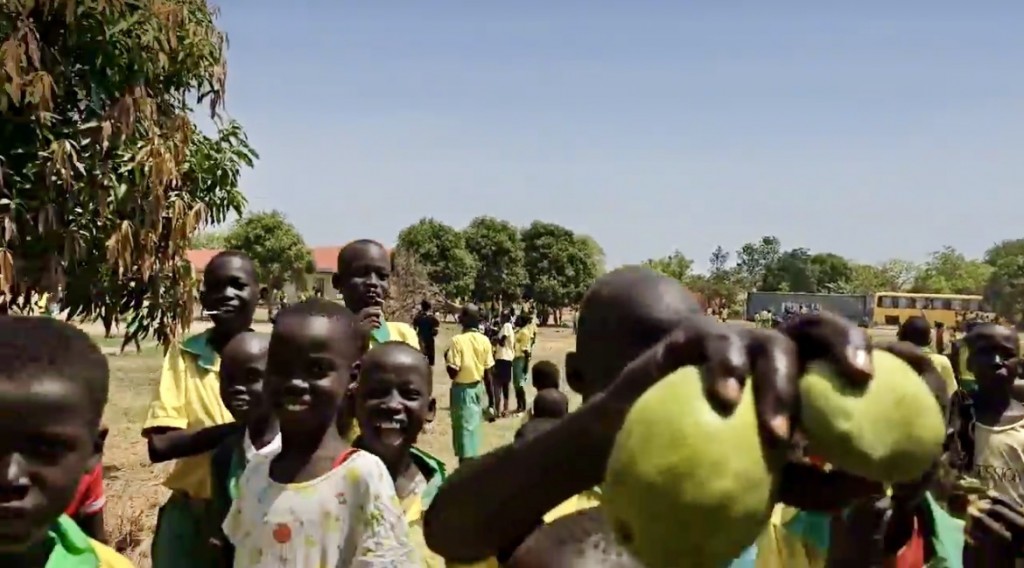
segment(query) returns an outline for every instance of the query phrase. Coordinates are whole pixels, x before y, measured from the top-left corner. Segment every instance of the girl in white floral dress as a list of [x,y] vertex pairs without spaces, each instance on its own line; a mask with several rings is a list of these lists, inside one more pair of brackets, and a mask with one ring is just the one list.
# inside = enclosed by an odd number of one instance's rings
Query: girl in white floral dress
[[246,469],[239,482],[238,495],[224,524],[224,532],[235,548],[235,568],[399,568],[420,566],[417,554],[408,537],[408,529],[388,471],[377,456],[351,448],[335,427],[336,416],[353,374],[354,365],[369,346],[352,312],[333,302],[315,298],[283,309],[276,320],[269,348],[265,389],[280,423],[282,449],[276,457],[256,458]]

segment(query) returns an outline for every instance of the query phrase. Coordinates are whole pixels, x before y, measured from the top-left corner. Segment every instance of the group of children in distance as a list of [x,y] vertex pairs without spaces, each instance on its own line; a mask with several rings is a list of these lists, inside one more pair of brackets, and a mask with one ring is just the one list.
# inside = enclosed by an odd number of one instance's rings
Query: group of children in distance
[[[555,365],[539,361],[532,370],[538,392],[531,415],[508,445],[476,458],[485,389],[480,384],[494,364],[491,342],[478,330],[479,310],[467,305],[445,361],[452,384],[452,420],[461,466],[448,477],[441,462],[414,446],[422,427],[434,417],[432,373],[410,326],[385,321],[381,309],[392,267],[386,249],[374,241],[356,241],[341,251],[334,284],[344,295],[346,307],[316,298],[291,306],[279,313],[269,340],[250,331],[258,288],[252,263],[242,253],[222,252],[206,268],[202,303],[213,319],[214,328],[168,349],[157,394],[143,428],[152,462],[176,461],[165,485],[173,492],[160,511],[152,551],[154,567],[314,567],[497,566],[531,567],[638,566],[615,542],[600,512],[600,483],[614,439],[634,401],[663,376],[681,366],[705,363],[710,370],[707,395],[717,408],[734,407],[751,371],[765,444],[798,440],[798,406],[791,395],[797,370],[813,359],[830,359],[847,381],[868,376],[867,338],[851,324],[821,314],[797,319],[776,331],[744,332],[704,317],[695,301],[677,282],[640,268],[620,269],[600,278],[587,295],[580,309],[576,350],[566,356],[566,379],[586,404],[570,414]],[[992,325],[969,333],[967,364],[978,386],[974,395],[954,410],[952,451],[919,481],[890,488],[814,464],[796,448],[780,476],[778,515],[734,566],[1012,566],[1024,529],[1019,476],[1024,408],[1012,395],[1020,358],[1015,331]],[[52,318],[0,318],[0,450],[0,566],[125,568],[131,565],[67,515],[85,476],[99,465],[104,435],[101,423],[110,377],[106,359],[84,333]],[[945,511],[932,491],[937,472],[948,462],[974,472],[1000,494],[971,506],[967,530]],[[902,344],[889,348],[921,372],[944,405],[950,396],[925,352]],[[96,499],[77,518],[88,519]]]

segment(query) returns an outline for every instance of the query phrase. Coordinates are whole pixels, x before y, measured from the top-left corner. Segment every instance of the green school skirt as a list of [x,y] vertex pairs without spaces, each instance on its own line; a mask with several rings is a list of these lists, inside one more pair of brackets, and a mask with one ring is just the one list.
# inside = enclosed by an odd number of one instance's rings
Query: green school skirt
[[527,358],[523,356],[521,357],[516,357],[513,361],[513,383],[515,387],[522,387],[525,385],[527,372]]
[[216,534],[212,503],[210,500],[195,499],[181,492],[174,492],[159,512],[151,550],[153,568],[199,568],[213,565],[210,540]]
[[486,405],[486,392],[482,382],[468,384],[454,383],[451,388],[450,413],[452,424],[452,437],[454,452],[458,458],[471,458],[479,455],[482,439],[482,432],[483,410]]

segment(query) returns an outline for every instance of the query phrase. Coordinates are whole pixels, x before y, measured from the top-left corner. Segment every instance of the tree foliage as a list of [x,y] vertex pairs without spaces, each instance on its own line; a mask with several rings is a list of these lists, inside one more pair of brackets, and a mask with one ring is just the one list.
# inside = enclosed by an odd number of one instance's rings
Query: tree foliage
[[226,235],[224,241],[225,248],[245,252],[254,262],[260,283],[274,290],[282,290],[285,284],[291,282],[300,290],[306,287],[306,275],[315,272],[315,266],[310,250],[295,226],[290,223],[282,213],[275,210],[267,212],[258,212],[246,215],[237,221]]
[[468,299],[472,293],[476,274],[476,265],[473,257],[468,250],[462,233],[452,227],[432,218],[424,218],[400,231],[397,241],[397,250],[411,253],[426,269],[430,279],[445,297],[452,300],[461,300]]
[[190,245],[190,249],[222,250],[226,248],[226,242],[227,232],[216,230],[206,230],[197,233],[192,237]]
[[522,235],[528,280],[527,295],[539,306],[558,314],[560,309],[577,304],[598,274],[597,261],[590,243],[567,228],[553,223],[535,221],[523,231]]
[[648,259],[641,264],[664,275],[677,280],[685,285],[689,284],[692,275],[693,261],[687,257],[680,251],[677,250],[672,253],[664,257]]
[[389,320],[410,323],[414,313],[418,308],[421,301],[425,299],[432,301],[441,299],[440,291],[430,280],[427,267],[420,263],[416,256],[407,250],[397,249],[394,253],[393,261],[394,271],[391,277],[391,284],[389,297],[386,301],[385,309]]
[[[143,337],[152,330],[159,341],[171,341],[188,325],[193,315],[196,285],[186,254],[194,234],[207,224],[223,222],[230,213],[241,213],[246,201],[237,188],[241,168],[252,164],[256,156],[238,123],[223,121],[220,114],[225,88],[225,37],[214,25],[214,13],[203,0],[102,1],[8,0],[0,5],[0,83],[0,263],[0,285],[25,300],[36,291],[52,291],[64,284],[63,302],[72,317],[97,317],[103,308],[135,314],[132,327]],[[190,118],[191,100],[207,105],[217,130],[211,134],[200,132]]]
[[474,218],[463,231],[466,248],[475,260],[476,271],[473,287],[472,297],[476,302],[496,303],[505,303],[517,300],[521,297],[526,282],[525,255],[523,244],[519,229],[509,222],[486,216]]
[[964,255],[951,246],[945,246],[940,250],[932,253],[927,261],[922,265],[916,275],[911,289],[915,292],[920,292],[954,294],[981,294],[984,290],[993,269],[990,265],[978,260],[969,259]]
[[769,269],[778,262],[782,254],[782,247],[781,242],[776,236],[762,236],[758,241],[744,244],[737,252],[736,257],[737,269],[750,289],[761,289],[764,284],[764,280]]

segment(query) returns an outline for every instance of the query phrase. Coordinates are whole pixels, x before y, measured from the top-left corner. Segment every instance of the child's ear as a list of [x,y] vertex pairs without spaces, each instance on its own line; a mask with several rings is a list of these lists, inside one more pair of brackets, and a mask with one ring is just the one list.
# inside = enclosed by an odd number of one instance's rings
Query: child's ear
[[566,380],[570,388],[577,393],[587,392],[585,386],[586,381],[581,368],[579,358],[573,350],[566,353],[565,370]]
[[436,400],[432,396],[429,402],[427,410],[425,417],[425,422],[433,422],[436,416]]
[[331,278],[331,282],[332,286],[335,290],[340,291],[341,287],[341,275],[337,272],[333,272]]
[[106,439],[109,432],[109,430],[106,426],[102,426],[98,429],[93,441],[92,453],[87,462],[87,469],[83,474],[91,471],[101,463]]

